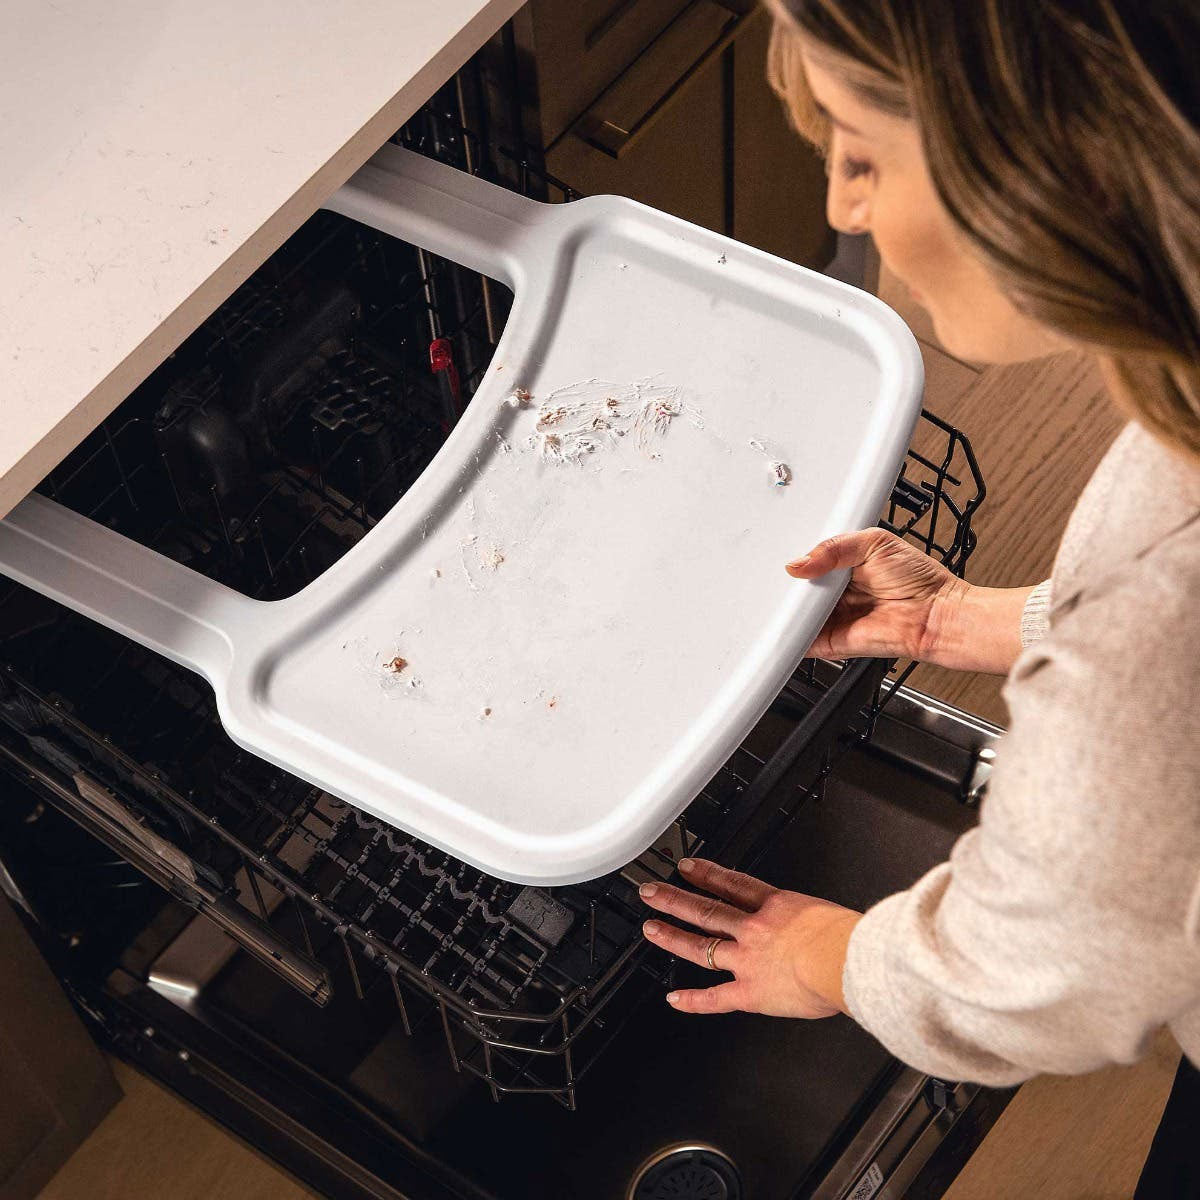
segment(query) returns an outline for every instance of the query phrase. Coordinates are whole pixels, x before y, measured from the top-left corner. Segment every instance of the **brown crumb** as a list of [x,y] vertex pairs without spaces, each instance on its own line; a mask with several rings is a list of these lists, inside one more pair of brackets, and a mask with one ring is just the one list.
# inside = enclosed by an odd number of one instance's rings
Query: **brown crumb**
[[532,398],[532,394],[527,388],[521,387],[514,388],[513,394],[516,399],[522,402],[529,402]]
[[397,655],[391,660],[384,664],[384,669],[389,670],[397,674],[401,673],[408,665],[407,660]]
[[482,710],[482,717],[486,718],[491,716],[493,709],[489,706],[485,706]]
[[557,696],[554,696],[549,699],[547,703],[547,707],[552,710],[557,708],[558,702]]

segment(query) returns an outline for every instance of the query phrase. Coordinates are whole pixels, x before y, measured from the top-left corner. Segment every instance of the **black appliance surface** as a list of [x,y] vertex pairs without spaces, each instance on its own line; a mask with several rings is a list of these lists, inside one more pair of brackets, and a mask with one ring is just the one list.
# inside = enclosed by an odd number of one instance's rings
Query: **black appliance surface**
[[[224,1070],[224,1056],[271,1071],[313,1125],[306,1135],[359,1161],[377,1195],[415,1195],[408,1178],[416,1160],[435,1178],[449,1168],[454,1195],[520,1200],[594,1200],[625,1196],[643,1166],[675,1147],[703,1147],[729,1159],[745,1196],[773,1200],[809,1194],[826,1179],[842,1145],[901,1069],[882,1047],[847,1018],[802,1023],[743,1014],[696,1018],[673,1012],[661,999],[668,986],[649,976],[633,984],[647,993],[640,1008],[589,1072],[573,1112],[540,1096],[511,1096],[496,1104],[485,1081],[453,1070],[439,1017],[431,1011],[407,1035],[384,977],[359,975],[360,1000],[347,964],[332,971],[332,1001],[320,1008],[247,953],[237,953],[199,994],[168,1004],[146,982],[187,917],[169,906],[125,948],[100,1002],[119,1047],[152,1068],[168,1046],[172,1072],[186,1072],[193,1086]],[[961,789],[865,747],[842,757],[819,802],[804,803],[753,869],[768,881],[864,908],[944,858],[957,836],[974,823],[974,809],[961,801]],[[340,1134],[328,1110],[346,1104],[360,1131],[375,1130],[389,1151],[373,1158]],[[704,1178],[716,1188],[721,1174],[687,1159],[683,1178]],[[709,973],[684,964],[674,978],[684,986],[711,980]],[[961,764],[973,761],[969,750],[958,751]],[[46,833],[59,844],[46,813]],[[706,1196],[694,1190],[663,1195]]]

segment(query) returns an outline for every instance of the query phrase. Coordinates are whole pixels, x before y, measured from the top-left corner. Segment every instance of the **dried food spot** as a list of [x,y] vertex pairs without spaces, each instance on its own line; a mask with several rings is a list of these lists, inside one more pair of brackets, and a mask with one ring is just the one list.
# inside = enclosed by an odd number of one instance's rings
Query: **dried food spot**
[[384,669],[400,675],[408,665],[408,661],[401,656],[397,655],[388,662],[384,664]]
[[557,708],[559,702],[557,696],[552,696],[547,702],[547,709],[553,710]]
[[505,557],[498,547],[492,545],[483,556],[483,565],[489,569],[494,571],[505,561]]
[[436,580],[441,578],[442,574],[441,569],[435,567],[431,572],[431,578]]
[[792,476],[790,468],[783,462],[775,461],[770,464],[770,468],[775,486],[785,486],[791,482]]
[[481,719],[489,718],[492,714],[493,709],[489,706],[485,706],[481,711]]
[[726,264],[727,260],[726,256],[723,252],[718,259],[718,264],[722,265]]

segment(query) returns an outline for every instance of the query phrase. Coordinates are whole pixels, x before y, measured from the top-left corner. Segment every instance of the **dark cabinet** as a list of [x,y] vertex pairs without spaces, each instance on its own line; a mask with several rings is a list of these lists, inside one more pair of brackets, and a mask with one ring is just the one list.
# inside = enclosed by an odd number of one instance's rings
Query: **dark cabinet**
[[107,1062],[88,1036],[45,961],[40,957],[17,915],[0,890],[0,1077],[0,1199],[31,1200],[120,1098],[121,1093]]
[[559,0],[533,0],[521,17],[521,37],[529,102],[537,114],[533,134],[548,172],[585,194],[623,194],[804,265],[821,268],[831,259],[835,242],[824,216],[824,166],[819,156],[790,130],[779,101],[766,82],[765,67],[771,20],[766,12],[741,0],[611,0],[566,5]]

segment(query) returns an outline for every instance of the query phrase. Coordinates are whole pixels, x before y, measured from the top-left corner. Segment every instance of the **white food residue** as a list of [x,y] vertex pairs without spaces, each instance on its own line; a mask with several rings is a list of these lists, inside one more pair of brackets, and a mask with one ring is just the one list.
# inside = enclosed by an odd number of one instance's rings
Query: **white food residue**
[[459,549],[463,573],[468,586],[471,591],[479,591],[480,589],[472,574],[469,562],[478,543],[477,536],[461,539]]
[[[342,651],[351,651],[359,671],[373,681],[385,694],[394,695],[411,694],[422,687],[422,679],[416,674],[410,661],[405,655],[395,649],[396,642],[385,648],[372,648],[372,640],[363,635],[342,643]],[[404,632],[400,629],[395,636],[397,642]]]
[[527,389],[523,387],[516,387],[510,395],[506,397],[502,403],[506,406],[512,408],[522,408],[527,406],[532,400],[532,393]]
[[662,458],[658,446],[667,435],[673,421],[682,416],[698,429],[704,429],[704,421],[698,410],[683,401],[681,388],[646,379],[624,384],[593,378],[562,386],[549,393],[539,404],[534,434],[527,438],[522,447],[549,462],[578,464],[599,451],[616,447],[628,435],[641,453],[653,461]]
[[[767,464],[770,480],[776,486],[787,486],[792,481],[792,472],[788,464],[780,460],[771,458]],[[753,437],[749,439],[748,445],[751,449],[765,457],[770,456],[765,443],[761,438]]]
[[506,560],[506,556],[499,546],[493,543],[483,544],[477,534],[461,539],[459,549],[463,575],[471,591],[481,591],[480,580],[484,572],[495,573]]

